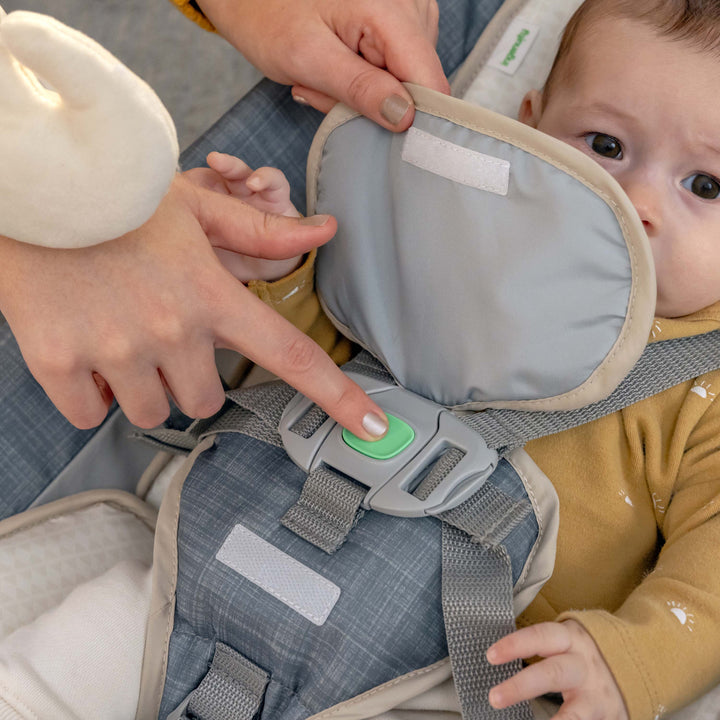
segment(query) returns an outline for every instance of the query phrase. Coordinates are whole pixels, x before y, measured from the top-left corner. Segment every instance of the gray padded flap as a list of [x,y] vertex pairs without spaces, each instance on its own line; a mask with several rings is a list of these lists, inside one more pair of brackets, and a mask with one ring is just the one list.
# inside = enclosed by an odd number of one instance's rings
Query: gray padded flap
[[[414,136],[392,134],[358,116],[334,128],[325,142],[318,178],[316,211],[335,214],[340,227],[336,238],[320,251],[317,279],[322,301],[335,323],[379,358],[403,386],[446,405],[536,400],[566,395],[590,380],[601,365],[614,357],[626,334],[628,310],[635,304],[632,265],[640,266],[645,275],[653,275],[647,247],[641,247],[641,261],[631,257],[624,233],[610,204],[573,176],[522,148],[425,112],[417,112],[414,127],[434,137]],[[652,317],[652,301],[638,319],[641,326],[630,357],[612,385],[617,384],[643,350]],[[508,194],[502,195],[505,170],[496,160],[509,162]],[[503,117],[503,122],[522,127],[522,131],[540,134]],[[472,182],[491,190],[466,185],[468,171]],[[463,148],[483,155],[463,153]],[[576,398],[567,404],[585,403]]]

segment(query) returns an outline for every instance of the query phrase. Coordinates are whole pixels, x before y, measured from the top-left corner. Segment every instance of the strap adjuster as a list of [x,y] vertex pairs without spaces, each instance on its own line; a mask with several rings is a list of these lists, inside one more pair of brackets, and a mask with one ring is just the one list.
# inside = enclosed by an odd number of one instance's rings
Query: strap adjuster
[[[473,494],[493,472],[498,462],[497,452],[486,445],[479,434],[442,406],[400,387],[353,372],[347,372],[384,410],[407,423],[415,433],[413,441],[404,449],[389,459],[381,460],[367,456],[349,446],[342,437],[343,428],[329,417],[306,439],[292,429],[315,405],[299,392],[285,409],[279,427],[279,432],[288,455],[308,474],[323,464],[369,488],[362,504],[364,508],[398,516],[415,517],[438,514],[455,507]],[[460,450],[463,456],[424,500],[412,494],[433,465],[450,447]]]

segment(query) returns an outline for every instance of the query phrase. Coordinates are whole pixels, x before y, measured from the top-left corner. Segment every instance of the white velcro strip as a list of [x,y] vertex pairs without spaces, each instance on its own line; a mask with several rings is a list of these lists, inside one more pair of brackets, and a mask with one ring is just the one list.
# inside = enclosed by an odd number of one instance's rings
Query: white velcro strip
[[316,625],[323,625],[338,600],[341,591],[339,587],[241,525],[236,525],[231,532],[216,555],[218,560],[278,599]]
[[406,132],[401,156],[404,161],[415,166],[458,183],[503,196],[507,195],[509,183],[510,165],[508,161],[465,148],[413,127]]

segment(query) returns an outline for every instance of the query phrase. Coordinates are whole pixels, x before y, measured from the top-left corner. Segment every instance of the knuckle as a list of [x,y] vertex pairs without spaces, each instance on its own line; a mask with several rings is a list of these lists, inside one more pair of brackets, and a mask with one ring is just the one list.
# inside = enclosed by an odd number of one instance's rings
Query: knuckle
[[152,333],[156,343],[161,346],[174,348],[182,345],[187,336],[183,322],[176,316],[171,314],[167,314],[160,320],[158,320],[154,323]]
[[148,405],[131,411],[125,410],[127,416],[131,423],[143,429],[150,429],[158,426],[169,416],[169,408],[165,405],[157,404],[155,405]]
[[213,394],[202,397],[195,401],[189,411],[190,417],[203,418],[211,417],[216,414],[223,406],[225,398],[223,393],[213,393]]
[[564,685],[565,675],[563,667],[553,658],[543,661],[544,668],[548,681],[553,689],[561,689]]
[[81,362],[79,356],[69,348],[55,347],[48,346],[42,347],[34,352],[28,360],[28,365],[32,370],[33,374],[50,378],[67,378],[78,372],[81,366]]
[[69,422],[77,428],[83,430],[88,430],[99,426],[103,421],[107,414],[107,409],[103,407],[91,408],[82,408],[67,414],[66,416]]
[[304,374],[312,369],[317,359],[316,345],[308,338],[301,336],[292,339],[286,343],[282,355],[284,363],[290,372],[294,374]]
[[351,80],[347,90],[348,96],[353,104],[360,106],[364,105],[370,97],[372,92],[377,71],[372,69],[368,69],[360,72]]

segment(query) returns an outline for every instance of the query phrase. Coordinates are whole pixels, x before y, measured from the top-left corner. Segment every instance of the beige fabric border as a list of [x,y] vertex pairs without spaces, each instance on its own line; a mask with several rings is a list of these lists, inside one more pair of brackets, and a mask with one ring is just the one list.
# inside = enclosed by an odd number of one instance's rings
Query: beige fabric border
[[[527,410],[567,410],[580,408],[607,397],[631,370],[646,346],[654,318],[656,291],[655,271],[649,242],[637,213],[617,181],[598,164],[578,150],[554,138],[520,122],[491,111],[416,85],[405,84],[414,99],[417,109],[510,144],[543,160],[576,179],[603,200],[613,212],[622,230],[628,250],[633,277],[627,314],[621,331],[609,352],[587,379],[576,388],[560,395],[531,400],[468,403],[455,407],[461,410],[479,410],[491,407]],[[308,161],[307,184],[308,213],[314,213],[317,201],[317,186],[323,150],[326,140],[335,129],[358,115],[344,106],[337,106],[323,122],[311,147]],[[339,330],[347,335],[348,331],[328,310],[321,297],[323,308]],[[350,339],[362,345],[359,339],[350,335]]]
[[35,507],[0,521],[0,538],[4,538],[21,531],[48,521],[56,517],[60,517],[99,504],[106,504],[133,514],[151,530],[155,529],[157,514],[151,507],[133,494],[121,490],[109,489],[99,489],[87,491],[59,499],[46,504]]
[[449,657],[427,667],[413,671],[312,716],[307,720],[365,720],[381,714],[408,700],[423,695],[450,679],[452,674]]
[[136,486],[136,495],[144,500],[147,496],[157,478],[169,462],[176,455],[166,451],[159,450],[142,475]]
[[169,641],[173,626],[178,562],[177,547],[177,532],[179,517],[181,493],[186,478],[198,455],[214,444],[214,435],[203,439],[188,456],[167,490],[158,516],[155,537],[150,610],[147,628],[139,697],[136,715],[137,720],[145,720],[158,717],[165,679]]
[[538,537],[527,559],[522,572],[515,586],[513,601],[515,616],[519,616],[529,605],[552,574],[555,562],[557,538],[559,527],[559,500],[553,485],[547,476],[540,469],[524,449],[519,449],[512,452],[507,459],[519,475],[534,509],[539,527]]
[[466,93],[480,70],[487,62],[510,25],[528,3],[528,0],[505,0],[486,27],[470,53],[456,72],[451,84],[452,94],[456,97],[463,97]]

